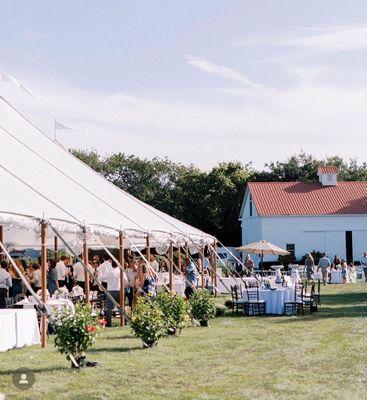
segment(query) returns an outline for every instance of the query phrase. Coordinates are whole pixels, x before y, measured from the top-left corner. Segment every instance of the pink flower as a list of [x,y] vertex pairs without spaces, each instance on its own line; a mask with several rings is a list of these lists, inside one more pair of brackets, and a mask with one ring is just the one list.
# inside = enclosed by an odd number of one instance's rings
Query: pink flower
[[87,331],[90,333],[92,333],[96,331],[96,328],[92,325],[88,325],[87,327]]

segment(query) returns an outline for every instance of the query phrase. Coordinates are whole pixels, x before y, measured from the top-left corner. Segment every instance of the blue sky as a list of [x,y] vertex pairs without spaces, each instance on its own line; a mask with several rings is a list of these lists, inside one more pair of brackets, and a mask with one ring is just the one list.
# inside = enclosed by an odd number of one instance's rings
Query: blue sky
[[357,157],[361,163],[366,160],[367,82],[367,3],[363,1],[260,1],[209,0],[161,1],[32,1],[2,0],[0,20],[0,71],[10,74],[29,87],[39,97],[41,104],[10,83],[0,83],[0,94],[6,97],[51,135],[53,118],[88,131],[88,138],[77,132],[59,131],[59,139],[67,147],[97,148],[101,153],[121,151],[147,157],[166,156],[176,161],[191,162],[208,169],[219,161],[237,159],[245,163],[252,161],[259,168],[268,160],[282,159],[302,149],[321,157],[336,154],[346,158]]

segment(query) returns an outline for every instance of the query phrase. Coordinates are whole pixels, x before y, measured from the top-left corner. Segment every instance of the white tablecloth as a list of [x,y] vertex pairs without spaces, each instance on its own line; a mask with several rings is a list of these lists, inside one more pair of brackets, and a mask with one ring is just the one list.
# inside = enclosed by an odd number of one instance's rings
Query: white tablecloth
[[5,351],[15,347],[22,347],[26,345],[40,344],[40,334],[36,311],[33,309],[26,310],[20,309],[5,309],[0,311],[0,351]]
[[[217,285],[219,292],[220,293],[224,294],[228,294],[228,291],[230,291],[231,286],[238,285],[242,285],[240,286],[244,287],[244,282],[246,282],[251,285],[252,284],[256,284],[257,280],[253,277],[243,277],[242,279],[237,277],[236,278],[232,277],[223,277],[219,278],[218,276],[217,281]],[[200,287],[201,283],[201,279],[199,276],[198,284]],[[267,283],[268,279],[266,276],[263,280]],[[227,286],[228,290],[226,288]]]
[[[266,314],[284,314],[284,301],[294,301],[294,288],[278,288],[275,290],[263,289],[259,289],[259,300],[266,300]],[[243,292],[243,298],[248,301],[247,293],[245,289]]]
[[[58,311],[65,307],[69,307],[74,308],[73,304],[70,300],[66,299],[58,298],[60,299],[50,299],[46,301],[46,308],[49,313],[53,315]],[[22,305],[24,310],[25,309],[33,309],[36,304],[33,300],[29,302],[28,298],[23,300],[17,303],[17,305]]]
[[342,274],[340,270],[335,270],[337,271],[331,271],[331,283],[334,284],[338,284],[342,283]]

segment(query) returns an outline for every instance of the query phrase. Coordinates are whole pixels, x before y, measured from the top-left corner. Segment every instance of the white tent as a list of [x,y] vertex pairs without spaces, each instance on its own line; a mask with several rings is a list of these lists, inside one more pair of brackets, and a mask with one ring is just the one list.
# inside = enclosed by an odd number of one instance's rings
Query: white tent
[[[6,227],[4,242],[10,241],[19,246],[39,244],[37,227],[41,218],[47,219],[63,233],[80,244],[82,228],[85,225],[90,233],[90,241],[93,242],[93,234],[98,235],[105,245],[115,245],[119,230],[123,230],[127,236],[142,243],[145,234],[149,233],[153,244],[171,240],[182,244],[185,239],[197,243],[208,243],[214,241],[213,237],[164,213],[157,210],[116,187],[53,141],[28,119],[20,113],[4,99],[0,96],[0,177],[2,185],[2,194],[0,198],[0,224]],[[52,235],[49,231],[49,242],[51,243]]]

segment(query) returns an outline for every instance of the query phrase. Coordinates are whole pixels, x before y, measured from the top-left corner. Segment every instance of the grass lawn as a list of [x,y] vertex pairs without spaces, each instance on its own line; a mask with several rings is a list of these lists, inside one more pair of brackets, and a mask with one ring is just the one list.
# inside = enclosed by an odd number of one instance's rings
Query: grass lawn
[[[69,363],[54,348],[50,339],[46,351],[37,346],[14,350],[0,354],[0,393],[6,394],[8,399],[210,399],[367,399],[367,284],[327,286],[322,293],[322,306],[317,314],[294,317],[245,317],[228,315],[213,321],[210,328],[193,327],[185,330],[180,337],[168,337],[161,340],[156,348],[143,350],[141,341],[133,337],[128,328],[113,328],[102,333],[88,355],[89,359],[102,362],[100,367],[77,371],[69,369]],[[21,367],[28,367],[36,373],[36,382],[32,389],[22,392],[14,387],[11,380],[12,371]]]

